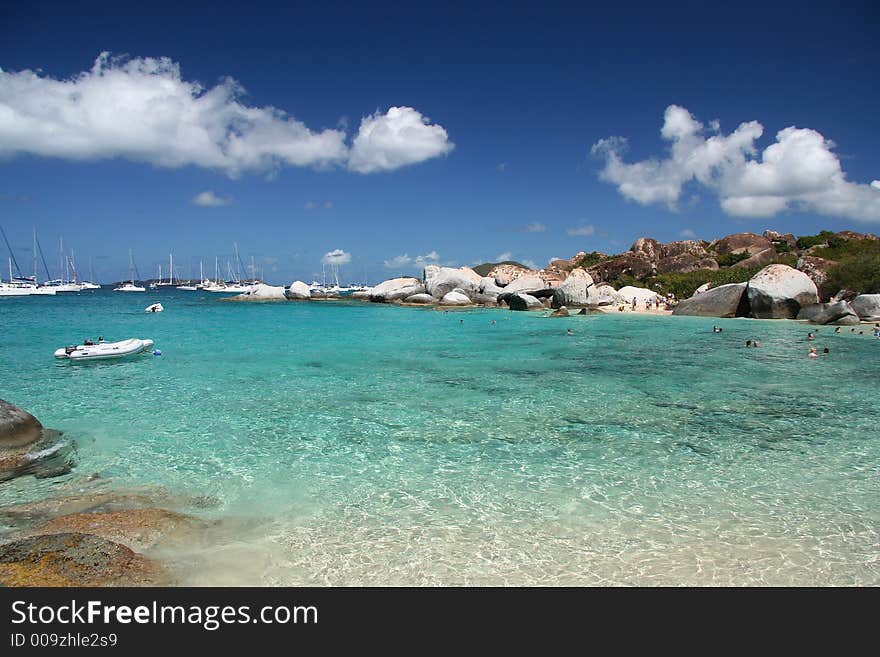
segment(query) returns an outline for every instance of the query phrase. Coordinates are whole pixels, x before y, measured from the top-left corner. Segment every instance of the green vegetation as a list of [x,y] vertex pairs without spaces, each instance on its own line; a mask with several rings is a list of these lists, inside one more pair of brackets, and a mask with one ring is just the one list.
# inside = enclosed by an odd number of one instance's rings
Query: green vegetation
[[583,257],[576,265],[576,267],[587,268],[597,264],[608,259],[608,256],[595,251],[585,254]]
[[837,261],[835,265],[828,270],[828,278],[822,286],[823,296],[827,297],[842,289],[850,290],[858,294],[867,294],[880,293],[880,240],[841,240],[840,243],[816,250],[815,256]]
[[797,239],[797,245],[799,249],[807,249],[814,246],[827,243],[830,246],[840,244],[838,243],[847,241],[835,235],[832,231],[824,230],[817,234],[810,236],[802,236]]
[[776,251],[780,254],[785,253],[789,253],[791,250],[791,248],[787,241],[781,240],[783,241],[773,241],[772,243]]
[[483,277],[488,276],[489,273],[495,266],[504,264],[513,265],[527,269],[529,269],[526,266],[518,262],[509,260],[496,263],[484,263],[472,268],[479,276]]
[[695,290],[703,284],[709,282],[714,287],[725,284],[746,282],[764,267],[752,267],[748,268],[711,270],[713,269],[706,269],[683,273],[679,272],[670,272],[648,277],[640,281],[629,275],[623,274],[612,282],[616,289],[627,284],[652,289],[664,295],[671,292],[679,299],[692,296]]
[[731,253],[733,252],[714,257],[720,267],[729,267],[737,263],[749,258],[751,254],[749,252],[739,253]]

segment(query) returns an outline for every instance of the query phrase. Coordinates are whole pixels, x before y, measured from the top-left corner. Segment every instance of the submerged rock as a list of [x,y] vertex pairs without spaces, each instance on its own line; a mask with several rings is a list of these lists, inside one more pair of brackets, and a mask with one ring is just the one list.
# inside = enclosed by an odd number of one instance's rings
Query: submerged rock
[[880,294],[862,294],[854,298],[850,305],[857,314],[862,320],[875,321],[880,320]]
[[565,306],[561,306],[561,307],[552,312],[550,316],[553,317],[568,317],[570,314],[568,310]]
[[720,317],[728,317],[747,316],[749,312],[748,300],[746,296],[747,282],[723,285],[709,289],[679,302],[673,310],[673,315]]
[[40,535],[74,533],[94,535],[113,542],[123,544],[137,551],[149,550],[160,542],[191,537],[194,531],[205,527],[206,523],[194,517],[156,507],[114,511],[74,513],[55,517],[29,530],[27,534]]
[[0,448],[7,448],[18,447],[34,443],[42,437],[43,426],[34,416],[20,408],[0,399]]
[[818,303],[818,291],[814,282],[804,273],[783,264],[772,264],[759,271],[749,282],[747,290],[751,313],[754,317],[764,319],[794,319],[802,307]]
[[38,478],[46,478],[67,474],[73,466],[73,456],[76,445],[71,441],[63,440],[61,432],[45,428],[35,417],[23,410],[0,399],[0,482],[20,476],[31,474]]
[[135,552],[124,545],[93,535],[78,533],[60,533],[28,537],[0,545],[0,585],[15,586],[79,587],[84,586],[144,586],[169,584],[168,578],[157,563]]
[[822,303],[806,306],[800,309],[796,317],[799,320],[806,320],[812,323],[819,324],[855,325],[859,323],[859,318],[856,312],[849,303],[842,301],[831,303]]

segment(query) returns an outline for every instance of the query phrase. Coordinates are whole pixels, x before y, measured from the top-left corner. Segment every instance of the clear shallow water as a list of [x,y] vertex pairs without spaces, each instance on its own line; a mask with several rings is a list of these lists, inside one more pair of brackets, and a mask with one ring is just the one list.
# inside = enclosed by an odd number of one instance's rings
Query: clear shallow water
[[[79,442],[75,472],[54,481],[24,478],[0,485],[0,504],[36,499],[75,479],[96,472],[120,487],[158,485],[183,493],[215,496],[221,504],[210,516],[235,519],[226,531],[165,556],[188,584],[880,584],[880,407],[877,403],[880,340],[821,327],[815,346],[831,348],[831,357],[807,360],[806,326],[795,322],[614,315],[550,319],[534,313],[491,311],[449,312],[349,303],[235,304],[193,291],[130,295],[105,291],[62,298],[0,299],[0,397],[23,407]],[[152,338],[164,354],[124,362],[72,365],[53,361],[54,348],[100,334],[109,340],[135,336]],[[155,316],[142,311],[159,299],[167,310]],[[743,347],[748,338],[762,340],[758,351]]]

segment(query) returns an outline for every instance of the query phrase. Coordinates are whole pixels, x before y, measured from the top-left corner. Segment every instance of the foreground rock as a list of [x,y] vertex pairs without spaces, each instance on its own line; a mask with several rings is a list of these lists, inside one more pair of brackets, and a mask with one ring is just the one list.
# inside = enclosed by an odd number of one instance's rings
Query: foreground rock
[[855,311],[850,304],[844,301],[839,301],[832,303],[821,303],[808,306],[802,307],[798,313],[796,319],[801,320],[806,320],[812,323],[819,324],[854,325],[859,323],[859,318]]
[[850,305],[857,314],[860,319],[870,321],[880,321],[880,294],[862,294],[853,299]]
[[421,280],[413,277],[400,277],[387,280],[374,287],[370,291],[370,300],[374,302],[389,302],[397,300],[402,300],[414,295],[425,293],[426,290]]
[[749,312],[748,299],[746,293],[747,283],[726,284],[709,289],[679,302],[673,310],[673,315],[716,317],[735,317],[748,316]]
[[169,584],[168,578],[157,563],[118,543],[93,535],[78,533],[60,533],[28,537],[0,545],[0,586],[17,586],[77,587],[86,586],[144,586]]
[[774,264],[766,267],[757,273],[748,283],[748,297],[752,316],[762,319],[794,319],[802,307],[818,303],[818,291],[814,282],[804,273],[782,264]]
[[428,265],[424,270],[425,287],[428,294],[437,299],[441,299],[450,292],[457,289],[471,300],[479,293],[483,282],[482,278],[469,267],[463,267],[458,269],[433,265]]
[[115,543],[119,543],[138,551],[149,550],[161,542],[185,539],[191,537],[194,531],[205,528],[206,523],[194,517],[156,507],[116,511],[75,513],[55,517],[27,531],[29,535],[67,534],[72,533],[94,535]]
[[[552,304],[554,308],[567,307],[585,307],[596,301],[594,282],[591,276],[583,269],[578,268],[573,270],[561,285],[554,290]],[[590,292],[594,293],[591,298]]]
[[25,446],[34,443],[42,437],[43,426],[34,416],[20,408],[0,399],[0,449]]
[[524,293],[512,294],[507,299],[507,303],[511,310],[517,311],[540,310],[544,308],[544,306],[538,298]]
[[33,415],[3,400],[0,400],[0,482],[20,476],[32,474],[39,479],[67,474],[73,466],[74,443],[63,439],[61,432],[45,428]]
[[295,281],[290,286],[285,293],[286,298],[290,300],[306,300],[311,298],[311,293],[308,285],[301,281]]

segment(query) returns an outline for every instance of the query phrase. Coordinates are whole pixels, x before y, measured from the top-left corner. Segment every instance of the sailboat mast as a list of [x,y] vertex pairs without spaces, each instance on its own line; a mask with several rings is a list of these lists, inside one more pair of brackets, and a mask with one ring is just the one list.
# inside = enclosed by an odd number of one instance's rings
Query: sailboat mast
[[33,228],[33,240],[32,249],[33,257],[34,279],[34,285],[37,285],[37,255],[36,236],[35,225]]

